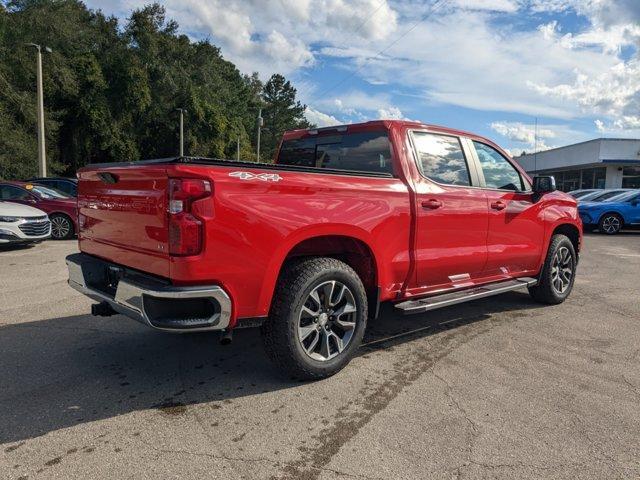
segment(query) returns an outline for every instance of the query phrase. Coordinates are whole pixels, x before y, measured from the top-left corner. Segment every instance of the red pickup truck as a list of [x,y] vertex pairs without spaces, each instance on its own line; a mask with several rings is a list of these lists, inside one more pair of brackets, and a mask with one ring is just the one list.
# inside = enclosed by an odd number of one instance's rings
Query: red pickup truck
[[69,285],[98,301],[91,311],[97,315],[125,314],[159,330],[183,332],[221,330],[228,340],[233,328],[261,325],[268,354],[283,369],[297,378],[323,378],[346,366],[361,342],[368,319],[376,318],[380,302],[389,301],[405,313],[416,313],[525,287],[536,300],[553,305],[564,301],[572,289],[583,232],[575,199],[556,190],[553,177],[530,178],[502,149],[487,139],[462,131],[407,121],[376,121],[350,125],[285,133],[274,165],[188,157],[119,164],[90,165],[79,172],[79,254],[68,256]]

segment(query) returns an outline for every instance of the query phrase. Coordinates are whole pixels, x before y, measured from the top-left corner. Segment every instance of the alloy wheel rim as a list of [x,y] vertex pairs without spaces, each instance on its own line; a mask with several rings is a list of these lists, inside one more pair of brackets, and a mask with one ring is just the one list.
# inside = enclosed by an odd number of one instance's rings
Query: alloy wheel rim
[[51,220],[52,235],[56,238],[60,238],[64,237],[69,234],[70,229],[69,222],[62,217],[56,217]]
[[299,315],[297,332],[299,341],[305,353],[311,358],[318,361],[329,361],[344,351],[352,340],[356,325],[357,309],[354,295],[348,287],[341,282],[332,280],[320,284],[312,289],[302,307]]
[[618,231],[620,227],[620,220],[615,216],[608,216],[603,219],[603,227],[606,233],[614,233]]
[[573,269],[574,271],[573,259],[571,253],[567,247],[561,247],[555,254],[552,262],[551,273],[551,282],[554,289],[557,293],[562,294],[566,292],[570,285],[573,277]]

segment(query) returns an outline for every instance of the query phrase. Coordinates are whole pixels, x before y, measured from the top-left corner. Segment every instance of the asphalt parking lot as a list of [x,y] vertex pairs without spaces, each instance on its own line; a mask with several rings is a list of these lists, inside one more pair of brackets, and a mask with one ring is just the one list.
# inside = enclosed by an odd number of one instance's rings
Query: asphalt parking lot
[[557,307],[542,307],[518,292],[417,316],[401,317],[388,307],[370,328],[359,356],[344,371],[325,381],[304,384],[283,379],[264,356],[258,330],[238,331],[231,346],[219,346],[217,335],[173,335],[154,332],[124,317],[94,318],[87,314],[91,301],[67,287],[64,257],[76,249],[76,241],[44,243],[32,248],[0,251],[0,478],[120,478],[329,479],[482,478],[627,479],[640,476],[640,232],[615,236],[587,235],[574,292],[567,302]]

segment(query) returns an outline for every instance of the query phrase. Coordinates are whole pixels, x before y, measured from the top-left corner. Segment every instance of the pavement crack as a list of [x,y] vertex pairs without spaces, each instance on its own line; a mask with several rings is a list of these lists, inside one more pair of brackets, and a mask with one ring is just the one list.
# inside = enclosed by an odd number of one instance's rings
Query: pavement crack
[[471,434],[471,438],[467,445],[467,447],[469,462],[473,462],[472,458],[473,454],[473,449],[475,441],[480,434],[480,430],[477,424],[469,415],[467,411],[459,402],[453,394],[453,388],[450,383],[437,373],[435,371],[435,364],[434,367],[430,370],[433,376],[444,384],[446,388],[445,393],[447,397],[455,407],[462,415],[470,427]]
[[[271,477],[275,479],[295,479],[316,480],[322,472],[344,445],[358,434],[378,413],[382,411],[405,389],[430,370],[438,362],[456,349],[468,343],[479,336],[490,332],[498,323],[489,319],[485,322],[463,325],[452,331],[447,326],[438,331],[439,335],[430,337],[431,342],[417,342],[405,353],[399,355],[393,365],[393,376],[381,378],[382,382],[377,385],[368,385],[359,391],[353,406],[345,406],[338,409],[333,423],[312,437],[317,445],[310,447],[301,447],[302,456],[298,461],[286,466],[279,476]],[[477,433],[477,426],[471,422],[475,436]]]
[[625,375],[622,375],[622,379],[623,381],[630,391],[640,398],[640,389],[630,381],[627,379]]
[[[249,463],[260,463],[275,467],[283,467],[294,466],[294,464],[278,460],[262,457],[239,457],[221,454],[217,454],[202,452],[180,449],[159,448],[150,444],[143,440],[138,440],[143,444],[160,454],[188,455],[232,462]],[[326,468],[315,468],[319,473],[323,471],[330,472],[342,476],[350,478],[357,478],[367,480],[385,480],[381,477],[372,477],[364,475],[356,475],[325,467]]]

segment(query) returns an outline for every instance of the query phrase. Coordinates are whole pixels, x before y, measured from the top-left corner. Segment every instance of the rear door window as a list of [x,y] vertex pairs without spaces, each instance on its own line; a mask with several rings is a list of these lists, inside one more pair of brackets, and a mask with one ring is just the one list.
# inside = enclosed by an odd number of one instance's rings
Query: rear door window
[[29,193],[25,190],[21,188],[10,185],[0,185],[0,200],[26,200],[30,198]]
[[418,159],[418,166],[423,176],[442,184],[461,186],[471,186],[471,180],[467,162],[459,138],[454,136],[415,131],[413,134],[413,138]]
[[322,135],[297,139],[283,141],[277,164],[364,172],[385,173],[393,173],[390,142],[386,131],[374,132],[348,133],[333,135]]

